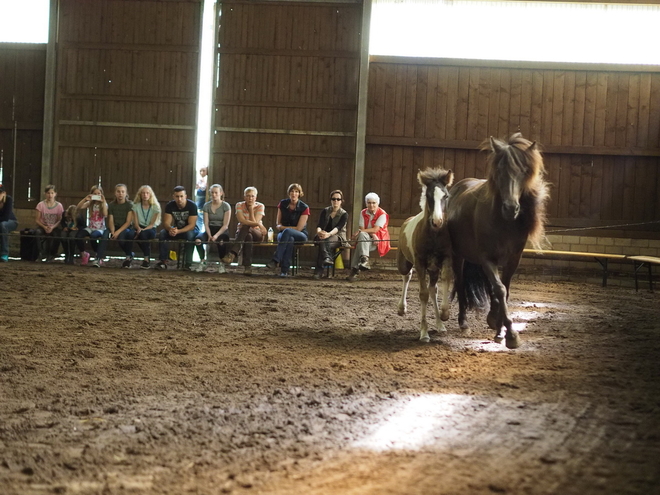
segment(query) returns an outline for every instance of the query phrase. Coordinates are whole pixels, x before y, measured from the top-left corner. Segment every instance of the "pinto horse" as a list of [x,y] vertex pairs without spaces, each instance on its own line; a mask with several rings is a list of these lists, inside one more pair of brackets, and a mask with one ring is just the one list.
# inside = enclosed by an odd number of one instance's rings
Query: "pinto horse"
[[[397,260],[398,269],[403,278],[403,286],[402,295],[398,305],[398,314],[402,316],[408,311],[406,301],[408,286],[414,270],[417,272],[420,286],[419,295],[421,306],[421,323],[420,340],[426,342],[430,341],[426,316],[427,305],[430,292],[435,312],[438,331],[446,331],[443,321],[449,319],[449,284],[451,264],[451,246],[444,216],[448,195],[448,188],[453,180],[453,172],[439,168],[420,171],[417,176],[422,189],[420,200],[421,212],[405,221],[401,230]],[[437,282],[441,272],[443,285],[442,313],[439,311],[437,297]],[[428,285],[426,281],[426,272],[430,275]]]
[[467,178],[460,181],[452,188],[447,210],[448,224],[452,245],[454,280],[454,294],[458,295],[459,307],[458,321],[461,329],[468,329],[465,310],[473,308],[485,308],[490,297],[490,310],[487,317],[488,326],[496,331],[495,341],[499,343],[505,336],[507,348],[516,348],[519,344],[518,332],[513,330],[507,307],[511,278],[518,266],[525,245],[528,240],[538,248],[544,233],[545,214],[548,192],[543,161],[535,143],[524,139],[520,133],[515,133],[505,142],[491,137],[489,143],[491,151],[488,161],[488,179]]

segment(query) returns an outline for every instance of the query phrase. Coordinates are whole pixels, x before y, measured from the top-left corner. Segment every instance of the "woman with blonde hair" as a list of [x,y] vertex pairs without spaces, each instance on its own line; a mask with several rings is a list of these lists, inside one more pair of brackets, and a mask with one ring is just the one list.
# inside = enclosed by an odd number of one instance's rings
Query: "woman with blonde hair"
[[203,271],[206,267],[204,243],[212,244],[216,244],[219,258],[218,273],[222,274],[226,272],[224,264],[221,259],[226,255],[229,236],[227,233],[231,217],[231,207],[228,203],[224,201],[224,190],[220,184],[214,184],[209,188],[211,200],[204,204],[202,208],[205,231],[197,235],[195,240],[200,258],[200,263],[196,271]]
[[138,190],[133,203],[133,207],[135,234],[138,244],[144,255],[143,261],[140,267],[142,269],[149,269],[152,243],[156,236],[156,227],[159,225],[161,217],[161,208],[152,188],[148,185],[143,185]]

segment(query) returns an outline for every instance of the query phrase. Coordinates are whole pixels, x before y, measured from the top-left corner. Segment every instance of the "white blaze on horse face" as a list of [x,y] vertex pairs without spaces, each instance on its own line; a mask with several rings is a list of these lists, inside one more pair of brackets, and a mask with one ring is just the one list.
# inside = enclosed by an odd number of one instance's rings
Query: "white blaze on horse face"
[[443,224],[444,220],[443,201],[446,196],[445,192],[441,187],[436,186],[433,193],[434,199],[434,207],[432,215],[432,223],[435,228],[441,228]]

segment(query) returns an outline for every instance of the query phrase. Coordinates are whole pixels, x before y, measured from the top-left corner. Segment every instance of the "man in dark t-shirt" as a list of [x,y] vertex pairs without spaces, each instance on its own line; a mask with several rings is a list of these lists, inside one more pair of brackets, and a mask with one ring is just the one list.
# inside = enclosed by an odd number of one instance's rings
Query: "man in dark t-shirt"
[[167,269],[167,262],[169,251],[169,240],[183,240],[187,241],[184,250],[184,258],[183,263],[184,269],[190,269],[192,262],[192,258],[194,246],[194,240],[198,232],[196,224],[198,215],[197,207],[193,201],[187,199],[187,194],[184,186],[176,186],[173,191],[173,200],[167,203],[165,207],[162,225],[163,229],[159,234],[160,246],[159,255],[160,261],[156,264],[155,269]]

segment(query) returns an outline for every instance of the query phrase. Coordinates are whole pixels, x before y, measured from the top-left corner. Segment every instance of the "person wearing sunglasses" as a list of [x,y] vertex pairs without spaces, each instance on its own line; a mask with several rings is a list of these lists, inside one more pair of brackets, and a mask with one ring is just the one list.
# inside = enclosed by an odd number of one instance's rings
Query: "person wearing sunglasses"
[[334,262],[333,254],[336,249],[341,247],[347,242],[346,237],[346,229],[348,218],[348,213],[342,208],[343,202],[343,194],[341,190],[333,190],[330,196],[331,205],[322,210],[318,223],[314,240],[318,247],[318,255],[314,275],[314,279],[320,279],[324,266],[332,266]]

